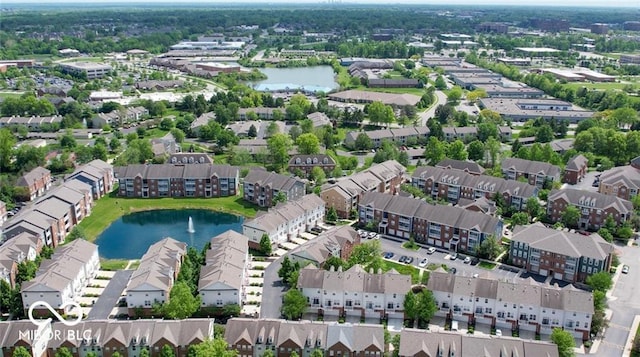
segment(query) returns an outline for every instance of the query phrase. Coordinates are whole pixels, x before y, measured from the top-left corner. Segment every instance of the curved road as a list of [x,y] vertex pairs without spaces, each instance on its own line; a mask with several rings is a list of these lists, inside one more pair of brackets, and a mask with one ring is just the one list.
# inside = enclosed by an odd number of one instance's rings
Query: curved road
[[425,126],[427,125],[427,120],[435,116],[435,110],[439,104],[446,104],[447,100],[447,96],[444,92],[436,90],[435,92],[436,99],[432,106],[428,109],[423,112],[418,113],[420,120],[420,125]]

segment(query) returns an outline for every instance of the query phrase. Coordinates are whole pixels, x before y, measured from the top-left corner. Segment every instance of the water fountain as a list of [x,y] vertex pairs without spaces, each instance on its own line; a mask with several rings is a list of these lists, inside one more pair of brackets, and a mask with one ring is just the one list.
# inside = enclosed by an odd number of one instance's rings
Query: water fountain
[[190,216],[189,215],[188,223],[188,227],[187,232],[190,233],[195,233],[192,217]]

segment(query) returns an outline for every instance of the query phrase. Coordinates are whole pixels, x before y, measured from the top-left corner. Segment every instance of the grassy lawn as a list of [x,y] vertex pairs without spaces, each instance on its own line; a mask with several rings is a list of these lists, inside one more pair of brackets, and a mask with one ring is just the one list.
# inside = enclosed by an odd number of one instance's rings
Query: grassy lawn
[[489,270],[493,270],[496,266],[496,265],[497,264],[488,262],[482,261],[480,262],[479,262],[478,266],[481,268]]
[[84,231],[88,240],[92,241],[110,225],[114,221],[126,214],[134,212],[162,209],[205,209],[226,212],[241,215],[247,217],[254,217],[257,211],[257,207],[248,203],[243,200],[241,195],[231,197],[213,198],[156,198],[152,199],[136,198],[126,198],[118,197],[113,193],[97,201],[90,216],[86,217],[79,225]]
[[394,262],[388,261],[384,261],[384,268],[385,272],[394,268],[398,273],[406,275],[411,275],[412,284],[416,284],[420,282],[420,273],[419,269],[415,268],[414,266],[402,264]]
[[596,89],[605,90],[614,89],[621,90],[628,84],[611,82],[597,83],[585,83],[579,82],[577,83],[569,83],[565,85],[568,87],[577,90],[583,87],[590,89]]
[[6,99],[7,98],[17,98],[21,97],[24,93],[20,92],[0,92],[0,98]]
[[420,249],[420,245],[419,247],[417,244],[409,242],[406,242],[402,244],[402,247],[409,250],[416,251]]
[[[635,350],[637,349],[632,348],[630,355],[630,357],[640,357],[640,351]],[[640,326],[638,326],[638,328],[636,331],[635,335],[635,339],[636,339],[640,338]]]
[[101,259],[100,264],[101,262],[101,270],[112,271],[121,270],[125,268],[128,263],[128,260],[124,259]]

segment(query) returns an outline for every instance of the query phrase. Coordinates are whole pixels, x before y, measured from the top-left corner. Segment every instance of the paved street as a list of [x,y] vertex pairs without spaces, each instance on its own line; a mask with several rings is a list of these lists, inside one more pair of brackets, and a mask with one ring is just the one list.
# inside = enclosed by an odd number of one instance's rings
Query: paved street
[[282,303],[282,296],[287,288],[283,285],[278,276],[278,271],[281,266],[282,256],[269,265],[264,272],[264,283],[262,293],[262,301],[260,313],[260,317],[265,318],[280,318],[281,314],[280,311]]
[[629,273],[620,275],[614,288],[608,303],[612,313],[611,320],[608,327],[605,332],[604,338],[597,351],[597,356],[608,357],[617,357],[622,356],[625,343],[630,332],[629,330],[635,315],[640,314],[640,301],[636,298],[640,292],[640,287],[637,285],[640,280],[640,249],[637,247],[617,246],[620,256],[620,261],[630,267]]
[[128,282],[134,270],[123,270],[117,272],[110,281],[92,308],[87,317],[88,320],[105,319],[109,318],[109,315],[117,303]]
[[419,118],[420,118],[419,122],[421,126],[426,126],[428,119],[435,116],[435,111],[439,104],[443,105],[447,103],[447,96],[441,91],[437,90],[434,92],[436,96],[436,100],[434,104],[427,110],[418,114]]

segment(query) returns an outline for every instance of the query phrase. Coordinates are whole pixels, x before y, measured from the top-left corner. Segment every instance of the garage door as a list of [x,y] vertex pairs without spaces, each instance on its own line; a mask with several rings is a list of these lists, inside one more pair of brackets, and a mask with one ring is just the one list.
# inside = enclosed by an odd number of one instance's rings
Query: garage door
[[547,276],[548,275],[548,271],[545,269],[540,269],[539,274],[543,276]]

